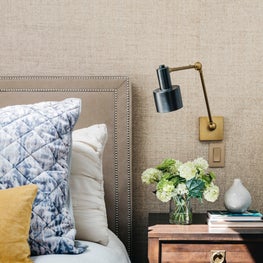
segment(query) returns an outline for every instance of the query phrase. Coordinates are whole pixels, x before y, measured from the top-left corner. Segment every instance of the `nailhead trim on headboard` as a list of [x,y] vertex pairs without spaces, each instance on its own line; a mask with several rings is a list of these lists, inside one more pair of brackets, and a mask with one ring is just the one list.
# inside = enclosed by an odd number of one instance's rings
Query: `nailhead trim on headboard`
[[[128,77],[120,76],[0,76],[0,93],[11,93],[24,92],[28,93],[35,92],[48,92],[69,93],[73,92],[76,93],[99,92],[109,92],[114,94],[114,189],[114,213],[115,219],[113,231],[121,238],[120,235],[124,233],[127,235],[125,243],[128,252],[131,256],[132,244],[132,194],[131,161],[132,163],[131,154],[131,141],[132,137],[131,124],[131,89]],[[126,230],[123,231],[123,224],[121,224],[121,215],[124,211],[120,211],[120,199],[122,194],[124,194],[120,188],[119,176],[120,172],[119,169],[121,156],[119,156],[119,151],[120,147],[118,139],[119,113],[120,101],[120,92],[125,93],[125,96],[121,98],[122,102],[126,111],[125,115],[127,154],[126,164],[127,168],[125,172],[127,173],[127,187],[126,185],[127,192],[127,221]],[[22,85],[23,81],[33,81],[37,83],[39,81],[47,81],[45,80],[52,81],[66,80],[71,81],[78,80],[82,81],[89,80],[103,80],[108,81],[115,80],[119,80],[118,84],[119,86],[108,88],[57,88],[50,88],[46,87],[42,88],[27,88]],[[6,82],[10,83],[6,87],[5,86]],[[15,84],[10,86],[13,81]]]

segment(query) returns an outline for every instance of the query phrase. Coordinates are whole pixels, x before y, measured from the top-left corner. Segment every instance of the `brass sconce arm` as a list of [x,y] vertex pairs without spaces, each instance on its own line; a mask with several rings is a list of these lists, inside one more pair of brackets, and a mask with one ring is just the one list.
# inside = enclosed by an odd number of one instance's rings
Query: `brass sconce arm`
[[199,62],[197,62],[193,65],[191,65],[179,67],[168,68],[169,70],[169,72],[179,71],[183,70],[192,69],[192,68],[197,70],[198,71],[199,71],[202,87],[207,109],[209,121],[208,127],[211,131],[216,129],[216,123],[213,121],[210,109],[208,98],[206,90],[206,88],[204,80],[202,68],[202,64]]

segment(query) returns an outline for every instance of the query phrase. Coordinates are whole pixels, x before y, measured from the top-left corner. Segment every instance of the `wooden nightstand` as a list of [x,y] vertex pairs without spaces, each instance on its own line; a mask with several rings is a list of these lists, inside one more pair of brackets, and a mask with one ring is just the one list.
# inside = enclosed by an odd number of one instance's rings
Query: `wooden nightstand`
[[229,229],[209,229],[206,223],[206,214],[194,214],[193,219],[193,224],[189,225],[174,225],[168,224],[168,214],[149,214],[148,250],[148,255],[149,263],[190,263],[198,262],[203,263],[207,262],[242,263],[263,263],[263,228],[259,229],[249,228]]

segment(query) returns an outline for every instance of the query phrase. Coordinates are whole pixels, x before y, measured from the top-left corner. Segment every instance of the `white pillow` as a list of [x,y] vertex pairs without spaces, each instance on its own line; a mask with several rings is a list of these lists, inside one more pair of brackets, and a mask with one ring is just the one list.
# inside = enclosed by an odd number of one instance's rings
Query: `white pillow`
[[75,226],[77,231],[76,238],[80,240],[85,240],[107,245],[109,240],[108,233],[108,227],[104,195],[104,186],[103,175],[102,158],[105,145],[107,141],[107,128],[105,124],[98,124],[85,128],[73,131],[72,138],[72,151],[71,174],[70,182],[73,210],[75,221]]

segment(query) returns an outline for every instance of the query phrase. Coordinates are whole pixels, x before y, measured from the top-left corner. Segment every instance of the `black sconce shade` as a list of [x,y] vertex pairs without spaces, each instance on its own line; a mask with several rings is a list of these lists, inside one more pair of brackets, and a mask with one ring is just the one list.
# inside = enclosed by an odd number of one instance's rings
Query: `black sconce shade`
[[176,85],[174,86],[172,86],[172,88],[164,90],[158,89],[157,89],[153,91],[156,108],[157,112],[163,113],[168,112],[174,111],[179,109],[183,107],[182,99],[180,89],[180,87]]
[[165,65],[161,65],[157,70],[157,74],[160,88],[153,91],[154,98],[157,112],[161,112],[161,113],[173,111],[177,110],[183,107],[182,99],[180,90],[180,86],[176,85],[173,86],[171,83],[169,68],[164,66]]

